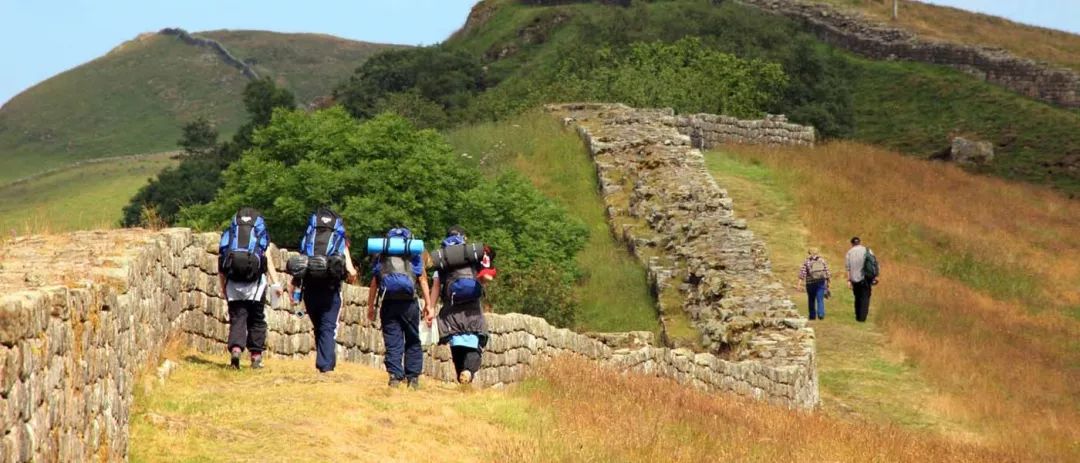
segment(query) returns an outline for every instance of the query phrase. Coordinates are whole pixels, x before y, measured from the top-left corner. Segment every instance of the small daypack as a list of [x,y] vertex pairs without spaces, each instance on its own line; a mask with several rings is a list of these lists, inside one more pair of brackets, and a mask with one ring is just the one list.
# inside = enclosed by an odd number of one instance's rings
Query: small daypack
[[809,267],[807,277],[807,283],[817,283],[826,280],[827,271],[825,262],[820,257],[811,261]]
[[872,282],[879,276],[880,272],[878,260],[869,248],[867,248],[864,261],[863,268],[864,281]]
[[258,280],[265,270],[265,261],[264,256],[269,244],[269,239],[264,220],[259,211],[253,208],[246,207],[240,209],[234,216],[231,224],[222,234],[219,244],[219,267],[229,280],[241,282],[253,282]]
[[[383,253],[380,257],[380,266],[378,278],[379,290],[382,298],[386,300],[407,300],[415,298],[416,290],[416,279],[415,270],[412,263],[412,256],[394,256]],[[394,228],[387,234],[387,238],[395,238],[412,239],[412,234],[407,228]]]
[[310,217],[308,226],[300,245],[300,252],[308,257],[305,273],[305,279],[323,281],[340,281],[345,278],[346,272],[344,249],[346,245],[346,233],[343,221],[337,214],[326,208],[320,208]]

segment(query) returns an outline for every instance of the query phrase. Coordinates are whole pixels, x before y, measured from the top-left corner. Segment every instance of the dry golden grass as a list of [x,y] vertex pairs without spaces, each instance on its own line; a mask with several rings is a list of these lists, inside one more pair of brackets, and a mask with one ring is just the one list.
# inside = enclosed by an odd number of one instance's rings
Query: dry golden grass
[[972,45],[983,45],[1003,48],[1017,55],[1074,69],[1080,71],[1080,35],[1018,23],[1002,18],[949,7],[908,0],[901,0],[898,21],[891,21],[892,0],[817,0],[826,3],[853,8],[878,21],[910,30],[926,38]]
[[1016,461],[1024,458],[1016,452],[990,450],[896,427],[840,419],[819,413],[804,413],[744,400],[728,395],[703,393],[661,378],[619,374],[583,360],[563,358],[553,363],[534,381],[521,390],[541,412],[531,426],[535,440],[503,448],[499,461],[635,462],[792,461],[837,462],[860,461],[890,462],[895,461]]
[[811,232],[809,243],[823,248],[835,267],[840,265],[849,237],[859,234],[881,259],[883,268],[882,284],[875,289],[871,315],[895,345],[917,365],[921,374],[952,397],[937,406],[963,421],[977,423],[978,433],[994,446],[1048,458],[1077,459],[1080,455],[1080,296],[1080,205],[1045,189],[969,174],[953,166],[916,160],[868,146],[851,143],[831,143],[814,149],[729,147],[740,159],[763,164],[774,171],[793,194],[800,219]]

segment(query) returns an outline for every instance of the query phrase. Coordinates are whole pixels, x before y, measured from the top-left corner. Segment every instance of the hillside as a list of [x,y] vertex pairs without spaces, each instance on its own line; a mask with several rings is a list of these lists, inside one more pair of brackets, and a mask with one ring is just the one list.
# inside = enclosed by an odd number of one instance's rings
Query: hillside
[[[486,65],[493,83],[474,105],[474,113],[500,115],[551,100],[580,97],[567,89],[567,72],[595,59],[581,51],[606,47],[614,49],[657,40],[672,41],[685,37],[700,37],[705,45],[744,58],[779,63],[798,86],[770,111],[784,112],[796,122],[813,124],[827,136],[853,139],[880,145],[925,159],[947,148],[955,135],[992,142],[997,156],[994,161],[973,170],[1036,183],[1049,184],[1075,196],[1080,190],[1080,133],[1073,129],[1080,125],[1080,112],[1049,105],[971,76],[955,68],[904,61],[879,61],[861,57],[824,43],[800,22],[739,3],[678,0],[657,3],[635,2],[629,9],[592,2],[541,6],[513,1],[485,1],[475,8],[468,24],[447,42],[447,47],[474,55]],[[676,111],[700,110],[675,107]]]
[[[174,35],[144,34],[117,47],[104,56],[55,76],[15,96],[0,109],[0,184],[38,172],[77,161],[99,157],[165,151],[175,148],[182,124],[202,115],[212,121],[226,137],[243,122],[244,112],[240,97],[248,78],[236,68],[225,63],[214,50],[185,43]],[[313,34],[286,34],[256,31],[213,31],[204,36],[221,41],[240,60],[249,61],[260,74],[270,76],[297,94],[299,103],[306,104],[317,97],[328,94],[340,77],[385,46]]]
[[1004,18],[920,1],[904,0],[900,2],[898,20],[892,21],[892,2],[871,0],[811,0],[836,6],[849,11],[856,11],[877,22],[911,31],[925,38],[977,46],[999,47],[1020,56],[1069,68],[1080,71],[1080,35],[1062,31],[1018,23]]

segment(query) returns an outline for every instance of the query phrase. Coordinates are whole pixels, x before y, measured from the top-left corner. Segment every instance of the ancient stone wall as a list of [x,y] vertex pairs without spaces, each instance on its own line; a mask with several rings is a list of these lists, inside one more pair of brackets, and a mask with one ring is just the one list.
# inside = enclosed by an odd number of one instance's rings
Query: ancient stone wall
[[970,46],[938,41],[924,40],[907,31],[878,24],[860,16],[841,12],[827,5],[797,0],[739,0],[743,3],[794,19],[827,43],[873,59],[900,59],[954,67],[988,82],[1002,86],[1025,96],[1067,108],[1080,107],[1080,74],[1074,71],[1019,57],[1000,49]]
[[208,48],[215,52],[225,63],[240,70],[248,79],[255,80],[259,78],[257,72],[249,65],[240,59],[236,57],[222,44],[218,41],[202,37],[193,36],[184,29],[176,28],[165,28],[158,32],[162,35],[170,35],[175,36],[185,43],[196,46]]
[[[646,266],[665,328],[669,319],[687,316],[701,335],[700,346],[723,359],[763,368],[787,368],[816,389],[814,336],[773,274],[764,246],[732,211],[733,201],[706,170],[702,152],[692,146],[691,137],[680,133],[687,118],[674,115],[671,110],[634,109],[623,105],[595,104],[549,105],[548,110],[563,117],[566,123],[576,126],[594,159],[611,230]],[[709,120],[700,115],[691,119]]]
[[681,133],[690,137],[691,145],[696,148],[707,149],[726,143],[784,145],[813,145],[816,137],[814,128],[788,122],[784,115],[768,115],[762,120],[743,120],[730,116],[707,114],[678,115],[673,119],[665,119],[664,123],[672,125]]
[[[216,270],[217,235],[192,233],[185,228],[161,231],[121,230],[21,238],[0,247],[0,461],[51,461],[126,460],[132,395],[137,375],[156,365],[165,345],[171,341],[183,342],[203,351],[224,353],[227,336],[227,309],[219,294]],[[783,365],[758,361],[731,361],[712,354],[647,345],[648,335],[623,334],[588,336],[552,326],[540,318],[517,314],[488,315],[492,335],[477,382],[482,385],[499,385],[518,381],[543,360],[562,354],[580,355],[608,366],[673,378],[684,384],[710,391],[727,391],[791,407],[810,408],[818,402],[816,377],[802,365]],[[367,289],[347,285],[337,341],[340,359],[380,367],[384,350],[380,331],[365,318]],[[295,317],[288,308],[269,310],[268,352],[274,356],[310,357],[314,350],[309,319]],[[447,347],[435,347],[426,352],[425,373],[437,379],[452,380],[453,370]],[[274,249],[278,262],[285,262],[286,252]]]

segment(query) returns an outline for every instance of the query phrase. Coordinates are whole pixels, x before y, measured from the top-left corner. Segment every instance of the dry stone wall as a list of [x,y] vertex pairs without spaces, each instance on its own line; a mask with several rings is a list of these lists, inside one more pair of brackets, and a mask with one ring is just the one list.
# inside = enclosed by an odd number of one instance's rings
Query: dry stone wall
[[739,0],[743,3],[791,18],[801,23],[820,38],[830,44],[873,59],[900,59],[955,67],[988,82],[996,84],[1026,96],[1059,106],[1071,108],[1080,107],[1080,74],[1074,71],[1019,57],[1001,49],[971,46],[920,39],[910,32],[878,24],[857,15],[843,13],[827,5],[797,0]]
[[724,143],[779,145],[798,145],[813,146],[816,137],[814,128],[788,122],[785,115],[768,115],[762,120],[743,120],[730,116],[707,114],[678,115],[672,119],[663,119],[665,124],[672,125],[681,133],[690,137],[691,146],[701,149],[708,149]]
[[169,35],[178,37],[182,41],[187,44],[207,48],[213,51],[227,64],[238,69],[248,78],[256,81],[259,77],[256,71],[249,65],[242,60],[233,55],[225,46],[218,41],[202,37],[193,36],[184,29],[176,28],[164,28],[158,32],[162,35]]
[[814,335],[771,273],[771,266],[763,244],[747,228],[746,222],[733,216],[733,201],[706,170],[702,152],[692,146],[692,137],[682,134],[687,118],[674,115],[671,110],[635,109],[615,104],[568,104],[548,106],[548,110],[563,117],[566,123],[576,126],[592,154],[612,231],[646,266],[666,330],[666,320],[686,315],[701,334],[700,345],[714,355],[755,368],[779,368],[791,372],[813,387],[812,402],[817,400]]

